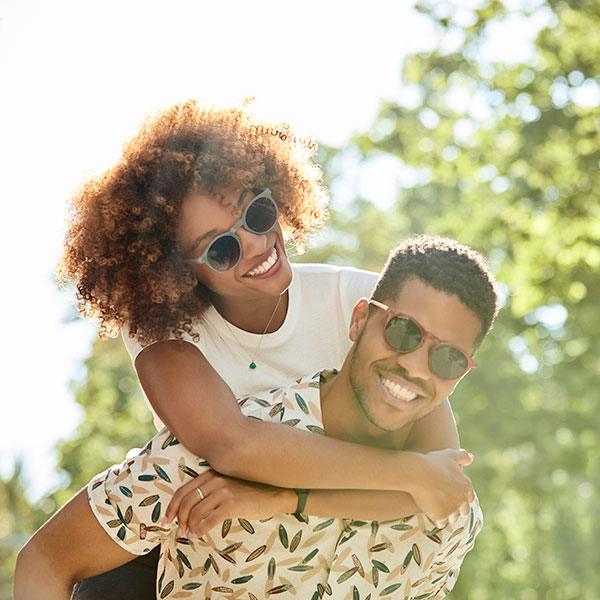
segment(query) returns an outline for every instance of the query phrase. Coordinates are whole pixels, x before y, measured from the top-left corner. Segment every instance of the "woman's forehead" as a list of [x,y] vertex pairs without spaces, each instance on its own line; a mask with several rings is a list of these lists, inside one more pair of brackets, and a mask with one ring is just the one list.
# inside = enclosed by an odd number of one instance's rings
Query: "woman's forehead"
[[240,191],[236,190],[219,189],[210,191],[202,190],[191,192],[184,197],[181,208],[179,227],[179,235],[184,248],[199,245],[204,237],[209,237],[229,229],[240,216],[245,203],[251,196],[251,192],[244,190]]

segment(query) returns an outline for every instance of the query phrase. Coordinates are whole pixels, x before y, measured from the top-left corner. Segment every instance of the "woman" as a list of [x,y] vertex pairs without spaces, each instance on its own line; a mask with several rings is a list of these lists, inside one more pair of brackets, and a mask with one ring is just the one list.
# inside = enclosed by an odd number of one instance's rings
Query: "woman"
[[[371,291],[377,276],[368,272],[322,266],[291,266],[285,251],[286,237],[301,245],[306,232],[323,221],[327,194],[321,183],[321,170],[311,162],[312,150],[285,125],[257,122],[242,108],[203,107],[192,101],[173,106],[146,120],[136,135],[125,144],[120,161],[105,173],[84,183],[72,201],[64,254],[58,269],[60,279],[76,283],[80,312],[98,321],[101,335],[116,335],[121,328],[146,396],[159,420],[168,426],[189,450],[206,458],[216,471],[228,476],[282,487],[411,491],[418,506],[438,523],[455,517],[466,500],[465,477],[456,465],[431,461],[429,470],[411,473],[407,454],[357,446],[242,417],[234,397],[282,385],[325,366],[339,366],[349,346],[345,329],[354,302]],[[409,447],[419,452],[458,447],[458,437],[448,402],[412,430]],[[399,516],[398,497],[384,493],[340,493],[323,499],[311,492],[305,511],[310,512],[310,502],[329,502],[334,516],[342,502],[348,511],[367,503],[381,511],[381,519]],[[125,575],[117,570],[108,575],[123,585],[114,596],[126,599],[138,560]],[[440,431],[435,437],[445,442],[435,448],[422,445],[420,431],[433,428]],[[78,598],[102,597],[91,579],[80,589]],[[187,501],[179,522],[186,529],[191,504],[202,505],[196,493],[193,502]],[[209,527],[228,517],[216,510],[199,527]],[[201,484],[204,496],[213,488],[205,479]],[[166,517],[173,518],[176,507],[171,507]]]

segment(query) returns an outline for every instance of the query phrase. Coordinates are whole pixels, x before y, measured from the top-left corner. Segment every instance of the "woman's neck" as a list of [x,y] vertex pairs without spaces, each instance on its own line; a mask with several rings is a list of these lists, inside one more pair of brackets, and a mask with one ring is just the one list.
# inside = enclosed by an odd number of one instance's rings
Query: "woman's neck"
[[260,301],[254,299],[246,301],[234,300],[221,297],[213,299],[213,305],[222,317],[231,324],[247,332],[258,334],[271,333],[278,330],[282,326],[287,314],[289,294],[287,290],[282,296],[267,297]]

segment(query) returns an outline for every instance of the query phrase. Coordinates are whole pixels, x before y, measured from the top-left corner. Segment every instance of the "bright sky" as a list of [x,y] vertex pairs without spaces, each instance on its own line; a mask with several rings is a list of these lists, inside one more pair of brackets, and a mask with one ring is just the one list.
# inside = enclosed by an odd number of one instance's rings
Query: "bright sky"
[[[1,307],[6,338],[0,349],[2,409],[7,416],[0,439],[0,475],[10,475],[15,456],[24,456],[32,499],[56,485],[54,443],[72,432],[80,417],[67,383],[78,375],[96,329],[83,321],[65,325],[70,303],[53,282],[52,271],[61,250],[65,200],[84,175],[111,165],[123,142],[148,111],[192,96],[232,104],[248,96],[256,96],[255,111],[263,116],[290,121],[302,134],[330,144],[342,144],[353,132],[366,129],[375,117],[380,99],[400,99],[399,73],[402,56],[436,44],[430,25],[410,8],[412,3],[393,0],[303,0],[295,3],[270,0],[208,2],[204,0],[120,0],[88,1],[0,0],[0,194],[3,222],[0,239],[2,288]],[[369,172],[369,188],[379,202],[388,203],[397,187],[397,173],[390,177],[392,165],[384,162]],[[353,179],[345,192],[352,194]]]

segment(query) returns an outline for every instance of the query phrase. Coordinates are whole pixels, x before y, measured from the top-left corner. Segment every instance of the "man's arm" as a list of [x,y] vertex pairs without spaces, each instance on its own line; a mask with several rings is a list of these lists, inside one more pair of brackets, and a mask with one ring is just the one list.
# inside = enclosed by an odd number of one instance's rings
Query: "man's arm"
[[81,579],[105,572],[132,560],[135,556],[114,542],[105,532],[90,509],[85,487],[64,506],[41,528],[36,532],[19,553],[17,561],[14,582],[14,600],[68,600],[71,596],[72,589],[75,583]]

